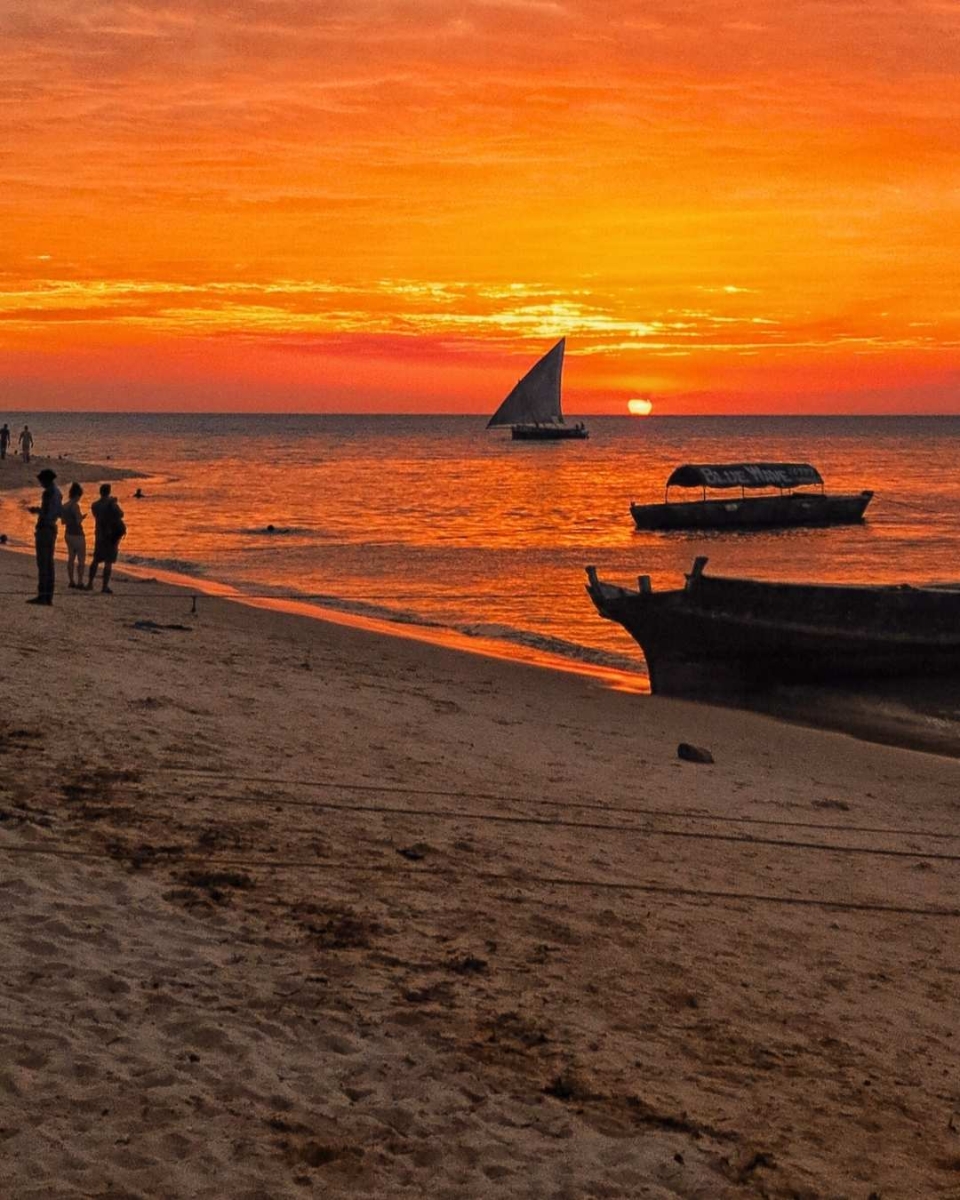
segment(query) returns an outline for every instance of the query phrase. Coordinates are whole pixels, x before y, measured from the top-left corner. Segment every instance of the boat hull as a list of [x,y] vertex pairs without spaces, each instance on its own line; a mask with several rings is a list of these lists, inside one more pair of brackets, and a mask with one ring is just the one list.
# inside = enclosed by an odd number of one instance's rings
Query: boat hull
[[717,499],[645,505],[631,504],[631,511],[637,530],[750,529],[801,526],[825,526],[857,523],[863,520],[864,513],[873,496],[872,490],[858,493],[834,495],[798,492],[776,495],[725,500]]
[[584,428],[577,426],[558,425],[554,426],[544,425],[540,426],[511,426],[511,435],[514,440],[533,441],[581,440],[589,438],[589,431]]
[[654,693],[704,697],[745,695],[778,683],[851,683],[868,680],[960,675],[960,590],[901,587],[854,587],[782,584],[691,576],[685,589],[658,593],[625,589],[599,581],[593,573],[587,590],[601,615],[622,624],[640,645],[647,662]]

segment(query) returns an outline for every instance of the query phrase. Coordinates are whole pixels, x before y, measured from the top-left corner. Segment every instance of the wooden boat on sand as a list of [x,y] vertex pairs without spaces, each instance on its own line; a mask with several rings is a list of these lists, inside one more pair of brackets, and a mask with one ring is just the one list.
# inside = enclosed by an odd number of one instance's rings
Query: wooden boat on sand
[[907,585],[831,585],[770,582],[705,575],[706,557],[697,557],[682,589],[654,593],[648,576],[640,576],[638,591],[600,581],[594,567],[588,567],[588,593],[602,616],[622,624],[644,651],[654,693],[692,696],[736,696],[776,683],[835,683],[887,678],[922,678],[960,674],[960,584],[918,587]]
[[[728,529],[849,524],[861,521],[874,492],[866,490],[850,494],[827,494],[820,473],[809,463],[730,463],[724,464],[686,464],[676,468],[667,480],[664,503],[631,505],[631,514],[639,530],[706,529]],[[675,487],[686,489],[701,488],[701,499],[679,501],[671,500],[670,490]],[[740,496],[708,497],[708,491],[739,489]]]
[[510,426],[513,439],[529,441],[584,440],[590,435],[583,422],[572,425],[565,424],[561,407],[561,378],[566,339],[560,339],[527,373],[516,385],[501,404],[488,423],[487,428]]

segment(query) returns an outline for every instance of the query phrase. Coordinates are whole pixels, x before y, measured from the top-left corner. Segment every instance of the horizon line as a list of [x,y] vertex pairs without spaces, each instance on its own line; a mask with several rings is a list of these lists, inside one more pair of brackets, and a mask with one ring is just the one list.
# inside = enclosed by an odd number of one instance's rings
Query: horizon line
[[[114,408],[92,409],[26,409],[0,411],[0,422],[19,416],[181,416],[214,417],[360,417],[389,419],[400,417],[423,418],[489,418],[489,411],[459,412],[400,410],[387,412],[376,410],[326,410],[181,409],[173,408],[151,409],[120,409]],[[922,411],[901,412],[879,411],[805,412],[747,412],[726,412],[652,413],[641,415],[624,413],[597,413],[571,414],[567,425],[575,420],[628,420],[640,424],[656,421],[703,419],[848,419],[852,418],[881,419],[925,418],[952,419],[960,418],[960,412]]]

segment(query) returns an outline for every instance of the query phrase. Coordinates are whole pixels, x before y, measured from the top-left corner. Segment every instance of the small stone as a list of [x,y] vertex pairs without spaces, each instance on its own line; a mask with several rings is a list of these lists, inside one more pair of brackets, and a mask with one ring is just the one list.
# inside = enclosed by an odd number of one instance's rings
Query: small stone
[[713,764],[715,761],[711,752],[707,749],[687,743],[679,743],[677,750],[677,757],[684,761],[707,764]]
[[429,845],[421,841],[410,846],[397,849],[397,853],[409,861],[420,861],[425,858],[430,849]]

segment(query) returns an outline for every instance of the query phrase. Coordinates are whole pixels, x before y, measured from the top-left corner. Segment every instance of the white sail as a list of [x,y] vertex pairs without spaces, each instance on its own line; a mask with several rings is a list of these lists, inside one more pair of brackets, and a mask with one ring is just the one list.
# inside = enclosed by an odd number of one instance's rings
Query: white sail
[[544,355],[516,385],[494,414],[487,427],[519,425],[563,424],[561,408],[561,375],[566,339],[562,339]]

